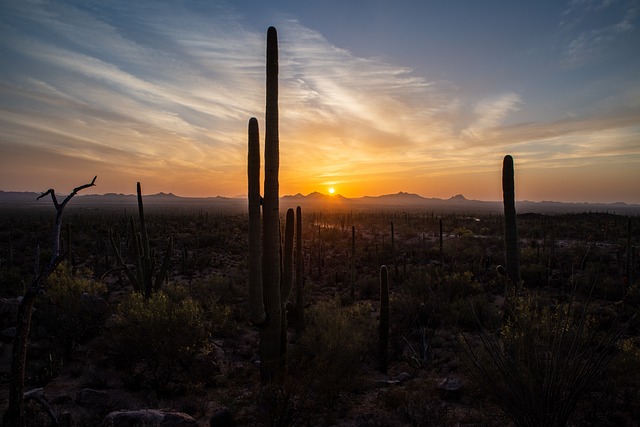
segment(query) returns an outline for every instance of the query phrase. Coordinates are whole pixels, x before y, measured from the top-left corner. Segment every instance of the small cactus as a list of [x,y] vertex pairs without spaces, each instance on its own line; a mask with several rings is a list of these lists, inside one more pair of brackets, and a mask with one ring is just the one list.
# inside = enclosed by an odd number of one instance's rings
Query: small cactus
[[383,374],[387,372],[388,364],[388,352],[389,338],[390,316],[389,290],[388,281],[388,270],[385,264],[380,269],[380,310],[379,333],[379,352],[380,370]]
[[519,252],[518,245],[518,238],[516,218],[515,201],[514,164],[512,156],[506,155],[503,161],[502,180],[504,211],[505,254],[506,272],[509,281],[516,285],[520,282]]
[[305,327],[304,320],[304,296],[303,292],[304,280],[304,265],[302,247],[302,220],[301,207],[297,205],[296,212],[296,262],[296,332],[297,336],[301,334]]

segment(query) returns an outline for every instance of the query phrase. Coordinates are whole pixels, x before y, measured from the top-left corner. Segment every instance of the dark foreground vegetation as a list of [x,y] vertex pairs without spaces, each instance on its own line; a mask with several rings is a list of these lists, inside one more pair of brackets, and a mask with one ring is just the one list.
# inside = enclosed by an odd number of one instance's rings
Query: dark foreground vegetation
[[[181,425],[259,425],[324,425],[391,426],[506,425],[510,420],[517,425],[634,425],[640,417],[640,319],[634,317],[640,304],[637,218],[601,213],[554,215],[518,214],[521,284],[516,288],[507,287],[501,266],[504,262],[503,216],[428,212],[311,212],[302,214],[303,312],[300,316],[295,285],[287,302],[288,338],[285,379],[261,385],[258,332],[249,320],[247,249],[248,216],[198,209],[146,210],[145,217],[154,277],[159,276],[163,259],[169,250],[167,277],[148,293],[122,270],[116,249],[135,274],[135,230],[140,231],[136,210],[75,208],[68,206],[62,236],[63,261],[48,279],[46,290],[36,301],[29,345],[25,390],[35,389],[49,405],[61,426],[97,426],[113,411],[152,409],[188,414],[199,423]],[[17,305],[34,273],[34,266],[48,261],[54,211],[5,208],[0,214],[0,310],[2,405],[4,413]],[[380,268],[387,265],[389,294],[388,343],[381,349]],[[36,400],[28,400],[26,409],[28,425],[47,425],[50,417]]]

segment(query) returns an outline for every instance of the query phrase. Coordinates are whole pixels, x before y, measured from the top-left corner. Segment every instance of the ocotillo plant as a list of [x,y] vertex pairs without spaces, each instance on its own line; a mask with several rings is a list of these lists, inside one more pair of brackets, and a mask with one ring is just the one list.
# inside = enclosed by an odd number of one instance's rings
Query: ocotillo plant
[[503,161],[502,180],[504,211],[505,254],[506,272],[508,280],[517,285],[520,281],[518,238],[516,218],[515,201],[514,164],[512,156],[506,155]]
[[388,355],[390,312],[389,296],[388,277],[388,270],[385,264],[380,269],[380,311],[379,334],[379,351],[380,371],[386,374],[388,366]]
[[146,225],[140,184],[138,181],[137,186],[137,195],[139,215],[140,231],[136,231],[133,218],[131,218],[131,230],[133,237],[134,260],[135,264],[135,273],[125,262],[120,250],[120,236],[116,233],[110,232],[110,239],[111,245],[120,265],[119,269],[124,270],[129,280],[136,291],[144,293],[145,299],[149,298],[153,292],[159,289],[162,284],[168,277],[168,273],[173,245],[173,236],[169,238],[161,266],[157,273],[155,270],[156,260],[154,254],[151,250]]
[[[250,303],[253,320],[260,320],[264,310],[264,321],[258,323],[260,330],[260,338],[259,351],[261,359],[261,377],[264,384],[277,378],[284,364],[283,350],[287,339],[283,335],[282,310],[289,292],[282,292],[281,256],[279,214],[279,140],[278,117],[278,56],[277,33],[275,27],[269,27],[267,34],[266,73],[266,95],[264,169],[264,195],[262,201],[263,220],[262,225],[262,251],[261,266],[262,300],[260,300],[255,277],[251,279],[250,286],[254,287],[251,296],[254,300]],[[256,205],[259,190],[259,150],[257,146],[258,134],[257,121],[252,117],[249,126],[250,139],[248,176],[250,193],[249,201],[250,227],[249,243],[254,245],[259,241],[260,231],[255,226],[259,221],[259,205]],[[257,259],[255,246],[250,249],[250,273],[255,275],[258,269],[255,265]]]

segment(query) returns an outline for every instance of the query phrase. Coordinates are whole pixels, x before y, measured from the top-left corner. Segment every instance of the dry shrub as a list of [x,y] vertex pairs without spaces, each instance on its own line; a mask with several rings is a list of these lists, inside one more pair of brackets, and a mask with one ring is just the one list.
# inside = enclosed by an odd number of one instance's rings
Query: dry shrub
[[461,341],[469,372],[492,398],[516,426],[566,426],[574,413],[577,405],[594,386],[615,354],[624,326],[614,322],[607,328],[600,328],[590,319],[586,304],[566,303],[545,299],[534,293],[529,293],[522,296],[511,296],[509,314],[498,330],[482,329],[475,338],[468,334],[461,334]]
[[191,379],[189,374],[190,368],[197,354],[207,349],[210,331],[207,322],[205,322],[203,309],[190,297],[178,299],[170,298],[168,294],[161,290],[154,294],[147,300],[139,293],[132,293],[125,298],[118,308],[117,315],[111,324],[112,342],[112,350],[116,361],[128,370],[129,387],[150,387],[163,394],[179,392],[181,385],[188,385]]

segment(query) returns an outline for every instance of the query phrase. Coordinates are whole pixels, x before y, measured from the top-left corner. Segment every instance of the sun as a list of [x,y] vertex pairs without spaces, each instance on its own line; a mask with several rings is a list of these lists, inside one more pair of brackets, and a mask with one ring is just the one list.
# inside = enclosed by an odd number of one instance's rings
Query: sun
[[331,195],[335,194],[335,189],[332,187],[331,186],[328,190],[329,194]]

